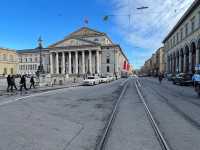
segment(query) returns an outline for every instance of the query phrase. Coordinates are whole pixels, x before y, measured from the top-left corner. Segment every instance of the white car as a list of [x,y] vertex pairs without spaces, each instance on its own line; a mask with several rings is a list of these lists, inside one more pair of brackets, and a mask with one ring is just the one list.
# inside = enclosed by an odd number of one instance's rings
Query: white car
[[83,85],[95,85],[100,83],[100,81],[98,77],[94,76],[89,76],[88,78],[83,81]]
[[109,78],[109,82],[114,81],[116,79],[112,76],[107,77]]
[[101,83],[105,83],[109,82],[109,78],[105,76],[101,76],[103,77],[100,77],[100,81]]

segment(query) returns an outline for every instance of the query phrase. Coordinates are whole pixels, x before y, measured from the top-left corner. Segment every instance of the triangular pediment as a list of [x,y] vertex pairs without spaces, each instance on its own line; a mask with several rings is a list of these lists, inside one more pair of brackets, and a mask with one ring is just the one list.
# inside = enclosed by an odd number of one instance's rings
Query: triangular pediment
[[104,36],[105,34],[101,32],[99,32],[95,30],[85,27],[82,28],[70,34],[69,37],[81,37],[88,36],[86,37],[91,36]]
[[59,47],[72,46],[89,45],[105,45],[112,44],[112,42],[107,36],[105,33],[94,30],[87,27],[83,27],[79,29],[72,33],[68,36],[66,36],[63,40],[59,41],[54,44],[53,44],[48,47]]
[[96,45],[96,43],[89,41],[80,39],[76,39],[70,38],[69,39],[65,39],[51,46],[52,47],[61,47],[74,46],[89,45]]

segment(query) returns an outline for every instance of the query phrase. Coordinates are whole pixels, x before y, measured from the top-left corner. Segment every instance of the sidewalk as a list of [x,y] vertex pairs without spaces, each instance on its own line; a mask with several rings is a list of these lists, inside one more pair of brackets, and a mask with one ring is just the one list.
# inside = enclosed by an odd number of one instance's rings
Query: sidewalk
[[[31,88],[33,89],[28,90],[26,94],[28,94],[42,92],[53,90],[59,89],[72,87],[76,87],[82,85],[82,82],[81,81],[77,82],[73,83],[75,82],[68,80],[70,81],[67,81],[62,85],[45,86],[36,86],[36,88],[35,89]],[[18,89],[16,92],[15,89],[13,93],[9,92],[6,91],[7,85],[5,86],[0,86],[0,96],[9,95],[18,95],[22,93],[19,90],[19,85],[18,87],[17,85]],[[29,84],[27,84],[27,89],[29,86]],[[24,91],[23,92],[24,94]]]

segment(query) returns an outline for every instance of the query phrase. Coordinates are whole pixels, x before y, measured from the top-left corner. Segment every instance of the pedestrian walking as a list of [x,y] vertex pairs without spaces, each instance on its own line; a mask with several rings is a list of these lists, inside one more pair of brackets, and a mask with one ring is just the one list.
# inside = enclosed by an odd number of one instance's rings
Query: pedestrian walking
[[22,91],[23,86],[25,90],[29,90],[26,88],[26,78],[24,74],[21,78],[20,83],[20,91]]
[[31,76],[30,81],[30,90],[32,87],[35,88],[35,83],[34,78],[35,77]]
[[163,75],[160,73],[158,77],[159,81],[160,85],[161,84],[163,79]]
[[17,89],[15,82],[15,78],[13,74],[10,79],[11,81],[11,90],[12,92],[14,87],[16,91]]
[[11,84],[11,78],[9,74],[7,77],[7,92],[11,91],[10,90]]

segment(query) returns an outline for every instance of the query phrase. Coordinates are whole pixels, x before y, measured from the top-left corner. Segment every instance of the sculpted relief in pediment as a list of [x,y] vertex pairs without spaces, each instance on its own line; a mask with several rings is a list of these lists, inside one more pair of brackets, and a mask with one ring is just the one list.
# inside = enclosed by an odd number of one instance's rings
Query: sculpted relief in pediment
[[75,39],[70,39],[68,40],[64,40],[64,41],[57,44],[56,47],[61,47],[70,46],[74,46],[87,45],[92,44],[84,41],[83,41]]

